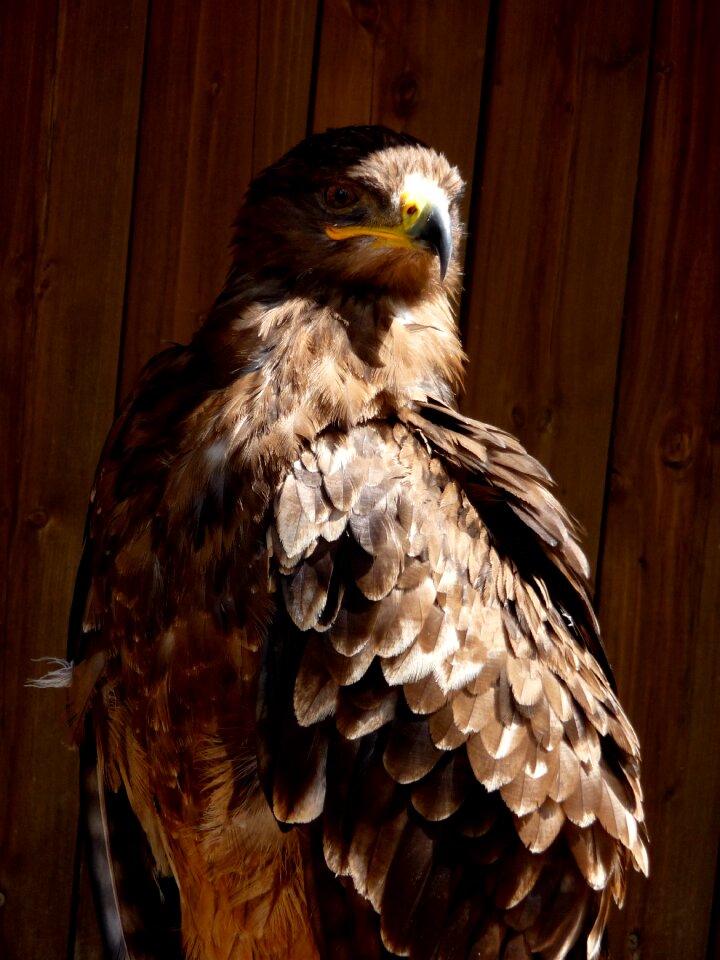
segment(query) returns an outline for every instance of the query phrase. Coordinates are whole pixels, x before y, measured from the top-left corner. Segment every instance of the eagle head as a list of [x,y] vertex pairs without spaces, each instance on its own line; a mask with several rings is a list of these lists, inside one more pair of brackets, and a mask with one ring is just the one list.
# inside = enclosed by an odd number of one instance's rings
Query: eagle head
[[287,405],[301,403],[304,419],[315,424],[358,422],[385,408],[400,408],[415,398],[432,396],[451,403],[461,381],[464,358],[452,309],[461,283],[458,250],[462,232],[458,206],[464,185],[459,173],[443,155],[408,135],[379,126],[355,126],[310,136],[257,176],[249,188],[236,221],[233,262],[226,287],[193,345],[208,363],[213,383],[227,384],[252,372],[258,382],[256,402],[274,418],[290,417]]
[[457,254],[461,229],[458,208],[464,185],[458,171],[439,153],[410,136],[379,126],[358,126],[332,130],[309,137],[260,174],[250,186],[235,227],[235,277],[312,296],[367,296],[386,294],[410,304],[430,295],[438,287],[453,295],[459,282]]

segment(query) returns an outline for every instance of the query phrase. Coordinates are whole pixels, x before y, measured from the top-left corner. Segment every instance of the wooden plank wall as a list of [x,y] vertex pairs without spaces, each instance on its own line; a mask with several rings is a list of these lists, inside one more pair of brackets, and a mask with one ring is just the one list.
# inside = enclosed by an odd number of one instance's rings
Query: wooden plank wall
[[720,110],[716,46],[720,39],[720,6],[713,0],[662,0],[658,8],[623,326],[599,594],[600,610],[623,692],[643,741],[653,876],[646,890],[632,885],[624,922],[637,933],[638,953],[650,957],[717,957],[717,942],[706,947],[706,926],[712,907],[720,822],[720,646],[717,635],[720,618],[720,173]]
[[0,740],[0,891],[0,955],[7,958],[63,957],[70,923],[77,795],[75,761],[56,733],[62,695],[36,696],[22,686],[26,677],[38,669],[30,659],[47,655],[63,656],[65,627],[93,463],[112,416],[121,329],[144,44],[145,1],[116,2],[112,19],[101,5],[19,0],[1,5],[3,158],[0,260],[3,264],[2,307],[2,448],[2,689]]
[[653,873],[649,883],[632,877],[626,910],[612,922],[615,958],[706,958],[716,956],[713,901],[720,820],[719,649],[714,635],[720,615],[720,278],[720,73],[720,6],[712,0],[610,0],[602,5],[586,0],[255,0],[174,4],[166,0],[8,0],[0,6],[2,318],[0,455],[0,630],[0,955],[11,960],[101,956],[83,879],[75,889],[76,759],[61,743],[61,696],[23,688],[36,656],[65,654],[65,624],[94,464],[116,402],[145,360],[168,340],[186,340],[202,320],[227,270],[231,220],[250,177],[313,128],[375,121],[409,130],[449,154],[468,179],[466,281],[461,316],[469,357],[465,410],[510,429],[553,470],[563,498],[585,525],[606,636],[623,698],[643,740]]

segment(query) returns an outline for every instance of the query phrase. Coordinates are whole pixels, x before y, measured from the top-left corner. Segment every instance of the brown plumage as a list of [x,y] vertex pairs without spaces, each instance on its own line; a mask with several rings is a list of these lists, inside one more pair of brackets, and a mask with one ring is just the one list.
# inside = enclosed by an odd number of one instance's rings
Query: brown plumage
[[[149,362],[108,439],[97,474],[77,595],[70,712],[84,752],[91,802],[103,813],[105,851],[95,863],[109,949],[134,955],[203,958],[506,958],[597,956],[610,900],[622,901],[627,863],[647,872],[637,739],[615,695],[588,595],[587,568],[572,522],[550,492],[547,473],[507,433],[463,417],[452,407],[464,360],[450,306],[457,297],[460,176],[442,155],[381,127],[336,130],[307,140],[256,179],[238,216],[232,272],[206,323],[188,346],[174,346]],[[183,946],[174,932],[173,883],[154,895],[151,876],[175,878]]]

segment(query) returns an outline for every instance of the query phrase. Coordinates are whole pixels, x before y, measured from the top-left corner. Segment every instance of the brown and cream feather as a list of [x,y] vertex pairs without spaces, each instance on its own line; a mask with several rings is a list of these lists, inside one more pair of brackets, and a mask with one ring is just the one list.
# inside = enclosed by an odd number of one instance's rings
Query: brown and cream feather
[[[122,795],[152,850],[150,871],[173,878],[179,895],[184,956],[192,958],[516,958],[597,957],[611,898],[622,903],[627,863],[648,872],[637,739],[616,696],[588,593],[588,572],[573,523],[550,491],[548,475],[511,436],[454,411],[463,358],[451,310],[461,282],[457,265],[459,176],[442,155],[383,128],[351,128],[309,138],[252,184],[237,222],[234,267],[208,321],[188,347],[174,346],[150,362],[107,440],[91,504],[83,578],[78,579],[84,626],[75,641],[70,707],[78,738],[95,744],[102,796]],[[130,956],[152,956],[132,909],[119,911]],[[109,869],[122,892],[123,842],[106,830]]]

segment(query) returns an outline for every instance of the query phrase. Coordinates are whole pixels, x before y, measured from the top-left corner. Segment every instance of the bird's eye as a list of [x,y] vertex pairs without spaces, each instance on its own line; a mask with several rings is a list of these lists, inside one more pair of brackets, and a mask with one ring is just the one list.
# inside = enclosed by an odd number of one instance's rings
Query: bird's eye
[[340,210],[348,208],[354,205],[358,200],[358,194],[350,185],[343,183],[339,184],[334,184],[326,188],[324,196],[325,202],[330,209]]

